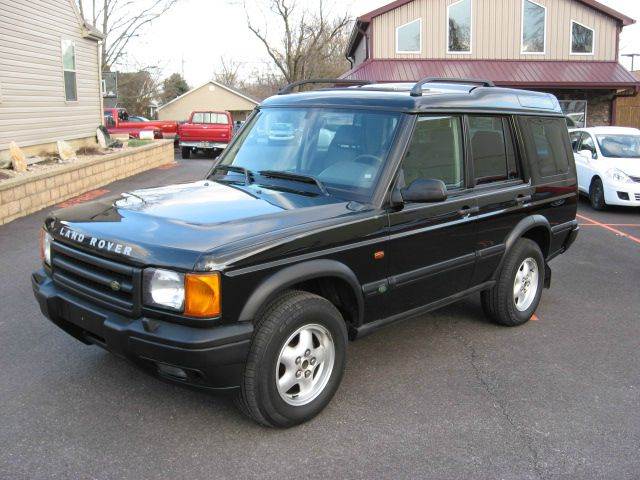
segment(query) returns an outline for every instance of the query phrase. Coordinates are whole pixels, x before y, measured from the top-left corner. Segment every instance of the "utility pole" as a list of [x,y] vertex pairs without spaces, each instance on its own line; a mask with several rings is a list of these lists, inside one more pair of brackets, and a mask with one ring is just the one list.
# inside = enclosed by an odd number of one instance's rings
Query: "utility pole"
[[185,78],[185,64],[184,53],[182,54],[181,63],[181,72],[182,78]]

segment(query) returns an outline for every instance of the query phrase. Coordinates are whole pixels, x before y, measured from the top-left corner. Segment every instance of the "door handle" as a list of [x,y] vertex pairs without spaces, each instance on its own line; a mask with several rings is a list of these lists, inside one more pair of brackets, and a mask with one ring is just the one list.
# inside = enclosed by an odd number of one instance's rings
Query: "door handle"
[[459,216],[466,218],[470,216],[475,213],[479,213],[479,207],[475,206],[471,207],[467,206],[464,206],[457,212]]
[[532,195],[517,195],[515,199],[517,203],[526,203],[531,201],[532,199]]

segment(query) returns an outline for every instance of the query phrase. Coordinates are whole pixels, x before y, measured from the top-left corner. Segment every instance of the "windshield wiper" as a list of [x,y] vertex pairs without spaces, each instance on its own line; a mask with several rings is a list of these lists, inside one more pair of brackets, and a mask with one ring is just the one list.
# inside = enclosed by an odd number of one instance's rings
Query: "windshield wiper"
[[313,185],[324,195],[330,195],[322,182],[314,176],[291,172],[270,170],[263,170],[258,172],[258,174],[264,177],[281,179],[295,181],[309,185]]
[[252,171],[240,166],[226,165],[218,165],[214,167],[214,168],[210,176],[210,178],[214,175],[216,171],[221,171],[237,173],[243,174],[245,178],[243,183],[246,185],[250,185],[252,176],[254,175]]

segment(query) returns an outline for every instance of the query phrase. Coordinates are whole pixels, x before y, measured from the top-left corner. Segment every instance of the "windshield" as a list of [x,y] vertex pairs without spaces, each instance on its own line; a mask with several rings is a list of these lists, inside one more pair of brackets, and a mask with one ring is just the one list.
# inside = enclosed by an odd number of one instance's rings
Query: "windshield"
[[[270,186],[274,183],[280,186],[284,176],[279,176],[279,182],[273,182],[273,175],[259,176],[259,171],[284,172],[313,178],[319,181],[328,193],[349,200],[365,201],[370,198],[390,149],[400,120],[400,114],[396,113],[357,110],[311,108],[273,108],[261,110],[243,130],[235,143],[228,149],[221,164],[236,167],[241,167],[254,174],[255,181]],[[293,175],[283,180],[292,182],[297,180]]]
[[601,152],[605,157],[616,158],[640,158],[640,135],[596,135]]

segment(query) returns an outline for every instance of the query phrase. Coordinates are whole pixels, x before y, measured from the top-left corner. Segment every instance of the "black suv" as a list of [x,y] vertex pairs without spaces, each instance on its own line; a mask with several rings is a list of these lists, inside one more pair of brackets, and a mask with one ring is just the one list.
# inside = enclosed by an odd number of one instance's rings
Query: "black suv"
[[42,237],[43,268],[32,274],[33,290],[43,313],[55,324],[84,343],[98,345],[127,358],[161,378],[191,386],[236,392],[240,408],[255,420],[269,426],[292,426],[313,417],[327,405],[338,387],[344,370],[347,342],[402,319],[435,309],[472,294],[480,294],[485,313],[500,325],[515,326],[530,320],[552,275],[547,262],[570,246],[578,233],[576,173],[565,120],[556,98],[549,94],[498,88],[489,81],[424,79],[416,84],[348,84],[332,80],[330,88],[293,94],[294,84],[262,103],[202,181],[143,190],[54,212],[45,222]]

